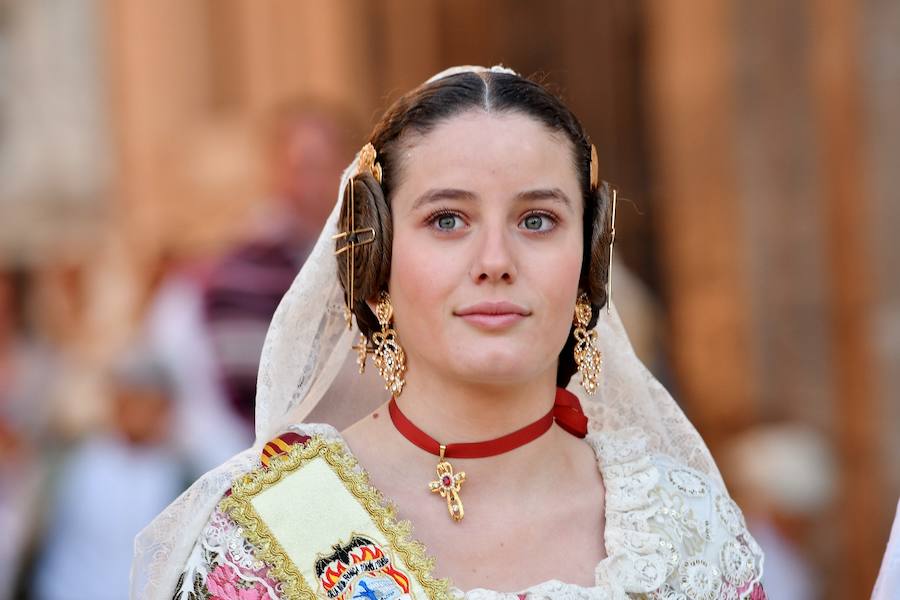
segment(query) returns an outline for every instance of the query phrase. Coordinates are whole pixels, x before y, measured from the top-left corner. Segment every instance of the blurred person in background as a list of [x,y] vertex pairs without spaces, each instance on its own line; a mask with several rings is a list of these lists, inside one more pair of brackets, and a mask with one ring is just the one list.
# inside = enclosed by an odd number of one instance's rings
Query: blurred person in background
[[0,272],[0,528],[4,539],[0,546],[0,599],[11,598],[20,568],[24,567],[33,530],[37,517],[42,482],[46,469],[42,450],[46,450],[45,436],[50,425],[50,395],[55,378],[56,366],[51,350],[28,331],[24,308],[27,289],[25,272]]
[[60,468],[55,482],[33,583],[34,597],[46,600],[71,598],[118,599],[127,597],[133,537],[149,519],[183,490],[190,473],[169,446],[172,397],[172,381],[163,365],[146,350],[134,348],[115,366],[111,375],[111,416],[108,429],[89,437],[72,451]]
[[187,449],[199,474],[229,457],[252,442],[257,370],[265,333],[277,305],[299,271],[330,210],[345,158],[352,146],[355,122],[343,109],[315,99],[289,101],[271,112],[265,130],[265,154],[268,191],[236,246],[211,264],[191,266],[165,278],[149,310],[146,323],[148,336],[172,370],[176,381],[179,413],[177,438]]
[[834,475],[836,466],[825,436],[804,425],[787,423],[756,426],[732,439],[724,452],[724,463],[735,498],[744,509],[748,528],[765,552],[766,562],[762,580],[766,590],[773,598],[788,598],[792,600],[813,600],[825,596],[815,576],[816,570],[804,550],[816,541],[811,539],[814,527],[833,499],[835,486]]
[[256,383],[260,355],[266,331],[275,309],[305,260],[320,232],[331,209],[345,157],[352,148],[350,122],[337,109],[325,104],[311,101],[296,101],[276,108],[269,124],[267,156],[269,168],[270,198],[264,203],[244,242],[227,255],[214,269],[207,283],[204,299],[205,315],[221,380],[230,406],[252,429],[254,414]]
[[0,398],[2,402],[0,417],[25,437],[36,437],[48,426],[49,408],[44,400],[50,392],[51,378],[48,378],[48,368],[53,363],[51,349],[28,330],[25,313],[26,277],[24,273],[0,273]]

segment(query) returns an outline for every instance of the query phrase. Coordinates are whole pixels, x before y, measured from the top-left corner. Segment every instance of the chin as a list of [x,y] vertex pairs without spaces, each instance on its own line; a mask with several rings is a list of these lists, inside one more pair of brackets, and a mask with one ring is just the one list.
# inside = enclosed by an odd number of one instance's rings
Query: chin
[[524,355],[519,347],[518,351],[512,352],[490,351],[479,351],[473,352],[467,356],[465,361],[460,361],[455,368],[461,379],[484,384],[516,384],[533,380],[543,369],[547,368],[546,361],[537,360],[534,355]]

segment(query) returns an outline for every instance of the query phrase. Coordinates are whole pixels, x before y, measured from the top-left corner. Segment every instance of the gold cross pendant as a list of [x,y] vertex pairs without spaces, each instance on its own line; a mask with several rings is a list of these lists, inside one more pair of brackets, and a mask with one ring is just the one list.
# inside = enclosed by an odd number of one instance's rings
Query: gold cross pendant
[[462,483],[464,482],[466,477],[465,472],[461,471],[455,474],[452,465],[444,460],[446,446],[440,444],[440,460],[436,468],[438,479],[429,483],[429,487],[432,492],[438,493],[446,499],[448,511],[452,519],[458,522],[462,520],[464,516],[463,504],[459,495]]

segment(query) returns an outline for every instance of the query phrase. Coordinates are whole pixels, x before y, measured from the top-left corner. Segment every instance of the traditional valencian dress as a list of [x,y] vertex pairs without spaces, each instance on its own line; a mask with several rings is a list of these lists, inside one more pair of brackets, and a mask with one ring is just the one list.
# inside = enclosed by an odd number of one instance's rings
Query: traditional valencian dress
[[762,570],[762,552],[748,532],[742,515],[719,482],[669,457],[649,452],[642,432],[638,428],[589,434],[584,440],[593,447],[606,489],[606,557],[596,566],[594,587],[582,587],[554,579],[511,594],[479,588],[463,591],[430,576],[433,562],[406,523],[397,523],[388,502],[371,486],[337,430],[326,424],[301,424],[267,444],[253,471],[239,479],[215,508],[190,555],[173,596],[180,600],[212,598],[250,600],[291,598],[380,599],[445,597],[473,599],[553,598],[616,599],[633,598],[717,600],[766,597],[759,582]]
[[[554,579],[511,594],[484,589],[458,590],[448,581],[434,579],[427,549],[415,541],[414,524],[396,521],[391,503],[372,487],[338,431],[374,411],[387,397],[376,374],[374,387],[353,374],[357,334],[347,328],[344,293],[336,276],[335,237],[355,236],[357,231],[338,233],[340,210],[348,183],[363,163],[358,154],[342,177],[336,205],[308,259],[275,313],[262,353],[256,400],[256,444],[205,475],[137,536],[131,580],[133,599],[283,599],[498,598],[721,600],[762,599],[763,553],[748,532],[741,512],[729,496],[707,447],[671,396],[636,357],[611,298],[591,329],[604,364],[593,396],[573,381],[566,390],[577,398],[587,434],[584,440],[593,447],[605,486],[606,527],[602,534],[608,556],[596,565],[594,586],[585,588]],[[456,67],[434,76],[429,82],[482,67]],[[432,483],[449,493],[455,479],[449,476]],[[598,193],[610,194],[605,182]],[[490,71],[512,73],[501,66]]]

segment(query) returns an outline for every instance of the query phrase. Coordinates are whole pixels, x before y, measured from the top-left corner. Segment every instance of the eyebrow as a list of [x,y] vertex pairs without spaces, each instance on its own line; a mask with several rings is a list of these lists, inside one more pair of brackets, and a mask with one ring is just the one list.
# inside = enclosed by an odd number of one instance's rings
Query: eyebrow
[[[411,210],[414,211],[425,205],[442,200],[472,200],[476,198],[475,194],[469,191],[451,188],[443,188],[441,189],[432,189],[422,194],[414,203]],[[567,206],[571,206],[571,199],[560,189],[555,187],[553,188],[547,188],[528,190],[521,192],[516,195],[516,199],[528,201],[547,199],[555,201]]]

